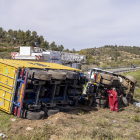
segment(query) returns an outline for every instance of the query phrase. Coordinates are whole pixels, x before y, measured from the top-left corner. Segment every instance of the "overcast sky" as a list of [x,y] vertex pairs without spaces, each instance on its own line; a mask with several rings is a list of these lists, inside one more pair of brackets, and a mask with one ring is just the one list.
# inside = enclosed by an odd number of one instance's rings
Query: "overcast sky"
[[43,35],[44,39],[50,43],[54,40],[57,45],[63,45],[65,49],[67,48],[71,50],[74,48],[77,50],[96,47],[100,47],[106,45],[115,45],[140,46],[140,0],[0,0],[0,27],[7,31],[10,29],[14,30],[18,30],[20,29],[24,31],[30,30],[31,31],[36,31],[38,35]]

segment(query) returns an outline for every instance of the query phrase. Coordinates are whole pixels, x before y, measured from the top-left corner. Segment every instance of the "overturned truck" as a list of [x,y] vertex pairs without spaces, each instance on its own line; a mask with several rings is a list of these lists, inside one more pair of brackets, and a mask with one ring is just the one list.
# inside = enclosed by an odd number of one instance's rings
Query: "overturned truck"
[[106,91],[106,89],[110,89],[111,87],[115,87],[118,94],[118,98],[119,104],[123,104],[128,105],[128,103],[132,103],[134,92],[135,86],[137,82],[136,79],[129,75],[124,76],[107,71],[96,68],[92,69],[91,69],[88,76],[89,81],[88,82],[85,90],[86,94],[87,95],[84,95],[81,101],[83,101],[83,103],[86,103],[91,106],[105,108],[106,106],[107,108],[109,104],[108,101],[108,94]]
[[65,66],[53,63],[40,62],[30,61],[10,60],[6,59],[0,59],[0,109],[10,114],[13,114],[19,117],[25,118],[33,120],[40,119],[44,118],[44,116],[49,116],[56,113],[60,111],[67,112],[71,110],[70,105],[75,105],[78,103],[78,99],[82,96],[83,85],[85,82],[86,78],[80,70]]

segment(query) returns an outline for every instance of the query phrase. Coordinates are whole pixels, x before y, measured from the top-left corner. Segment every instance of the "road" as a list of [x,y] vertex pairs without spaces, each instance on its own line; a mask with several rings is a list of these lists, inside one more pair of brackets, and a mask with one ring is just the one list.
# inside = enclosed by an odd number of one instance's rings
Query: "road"
[[111,72],[118,73],[129,71],[139,70],[140,68],[140,67],[135,67],[137,68],[125,68],[113,69],[106,69],[106,70]]

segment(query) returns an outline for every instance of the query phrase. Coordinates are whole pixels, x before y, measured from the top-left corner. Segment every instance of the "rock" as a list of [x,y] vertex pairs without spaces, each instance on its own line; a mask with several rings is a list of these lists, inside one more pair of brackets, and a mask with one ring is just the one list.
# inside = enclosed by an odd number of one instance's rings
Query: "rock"
[[51,124],[51,121],[47,121],[49,122],[45,122],[45,124]]
[[111,121],[114,123],[116,123],[116,120]]
[[60,140],[57,138],[59,137],[55,135],[51,135],[50,138],[50,140]]
[[140,107],[140,103],[134,102],[133,104],[139,107]]
[[33,130],[33,128],[29,127],[27,127],[26,130]]
[[7,137],[9,136],[4,135],[6,134],[0,133],[0,137],[4,138],[3,139]]
[[15,118],[11,118],[11,121],[16,121],[16,119]]

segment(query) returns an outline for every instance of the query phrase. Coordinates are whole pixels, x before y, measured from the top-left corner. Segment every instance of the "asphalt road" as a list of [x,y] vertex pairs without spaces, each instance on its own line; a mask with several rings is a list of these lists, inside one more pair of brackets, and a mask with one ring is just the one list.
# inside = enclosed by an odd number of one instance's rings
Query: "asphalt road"
[[140,67],[135,67],[137,68],[125,68],[113,69],[105,69],[108,71],[116,73],[119,73],[128,71],[132,71],[140,69]]

